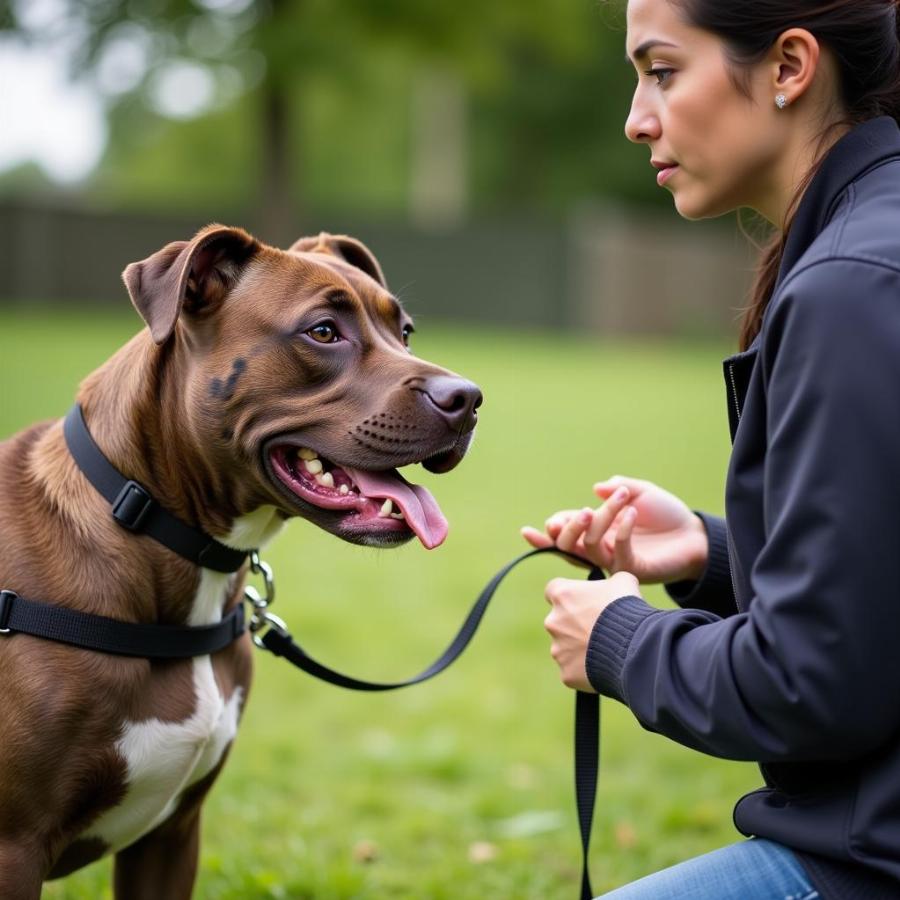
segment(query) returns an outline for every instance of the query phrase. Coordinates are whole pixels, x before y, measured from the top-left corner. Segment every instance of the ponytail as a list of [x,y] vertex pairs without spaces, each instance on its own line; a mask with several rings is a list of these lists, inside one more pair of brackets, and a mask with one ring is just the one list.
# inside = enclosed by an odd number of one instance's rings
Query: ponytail
[[755,280],[753,285],[750,304],[745,310],[741,320],[739,340],[739,347],[741,351],[747,350],[761,330],[763,316],[773,293],[785,249],[786,237],[784,233],[778,233],[762,248],[757,266]]
[[895,79],[892,93],[886,104],[886,114],[891,115],[900,125],[900,0],[896,0],[894,12],[895,18],[895,27],[897,40],[898,60],[895,72]]

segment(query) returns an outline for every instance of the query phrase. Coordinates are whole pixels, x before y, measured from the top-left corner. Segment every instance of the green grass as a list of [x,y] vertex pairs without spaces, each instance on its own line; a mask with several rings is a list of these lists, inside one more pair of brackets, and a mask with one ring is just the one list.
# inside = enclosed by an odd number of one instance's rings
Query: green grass
[[[457,665],[433,683],[389,695],[357,695],[322,684],[260,653],[250,703],[228,765],[206,806],[198,897],[219,900],[262,898],[466,900],[576,897],[580,849],[574,810],[571,762],[572,694],[560,684],[543,627],[545,581],[573,571],[556,560],[538,560],[512,574],[489,610],[476,641]],[[421,321],[414,350],[480,382],[486,398],[472,454],[457,470],[442,477],[421,473],[451,521],[446,545],[429,554],[418,545],[384,553],[345,545],[298,520],[266,552],[279,584],[278,610],[307,649],[325,662],[361,677],[393,680],[418,672],[443,649],[483,584],[503,563],[524,549],[517,529],[563,507],[591,503],[591,481],[619,472],[656,480],[697,506],[720,511],[728,444],[720,361],[728,345],[579,340],[570,335],[451,329]],[[739,838],[730,822],[733,800],[759,782],[754,767],[708,759],[642,730],[622,706],[605,701],[602,766],[591,864],[597,892]],[[68,409],[78,381],[137,329],[138,319],[125,313],[26,311],[0,310],[3,362],[0,384],[0,436]],[[45,889],[54,900],[110,897],[108,860]],[[475,842],[490,843],[494,858],[477,864],[468,857]],[[374,860],[357,860],[363,841],[372,843]],[[660,588],[648,588],[650,602],[668,604]]]

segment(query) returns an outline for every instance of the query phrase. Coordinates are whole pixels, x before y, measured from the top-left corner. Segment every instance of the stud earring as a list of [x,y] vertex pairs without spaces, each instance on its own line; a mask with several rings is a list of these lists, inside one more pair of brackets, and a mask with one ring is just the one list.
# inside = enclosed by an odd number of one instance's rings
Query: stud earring
[[781,110],[785,109],[788,105],[788,99],[784,93],[779,93],[775,98],[775,103],[777,107]]

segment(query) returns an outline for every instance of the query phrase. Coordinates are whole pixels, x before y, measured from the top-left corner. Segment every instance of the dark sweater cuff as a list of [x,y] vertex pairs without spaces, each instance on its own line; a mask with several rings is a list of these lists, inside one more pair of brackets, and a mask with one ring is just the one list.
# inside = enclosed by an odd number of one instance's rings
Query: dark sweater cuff
[[589,640],[586,657],[586,673],[590,683],[598,693],[626,702],[623,689],[623,671],[629,647],[636,631],[647,618],[661,612],[635,596],[627,596],[616,600],[603,611],[594,626]]
[[703,513],[697,512],[707,532],[709,548],[706,570],[698,581],[689,580],[665,584],[666,592],[681,608],[706,610],[723,617],[735,614],[737,610],[731,577],[726,523],[724,519]]

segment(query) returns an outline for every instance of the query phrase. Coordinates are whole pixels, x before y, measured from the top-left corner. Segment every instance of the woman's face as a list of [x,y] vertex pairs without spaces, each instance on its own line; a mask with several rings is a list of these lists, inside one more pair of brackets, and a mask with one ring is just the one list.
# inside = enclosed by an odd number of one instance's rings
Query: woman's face
[[629,140],[649,146],[655,171],[647,173],[672,192],[678,212],[687,219],[714,217],[743,206],[764,209],[770,204],[784,136],[778,120],[771,81],[773,69],[763,63],[748,70],[750,97],[740,92],[731,77],[723,43],[717,36],[686,23],[679,9],[666,0],[629,0],[627,15],[627,52],[639,75],[625,131]]

